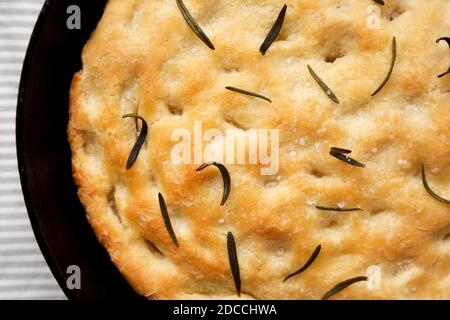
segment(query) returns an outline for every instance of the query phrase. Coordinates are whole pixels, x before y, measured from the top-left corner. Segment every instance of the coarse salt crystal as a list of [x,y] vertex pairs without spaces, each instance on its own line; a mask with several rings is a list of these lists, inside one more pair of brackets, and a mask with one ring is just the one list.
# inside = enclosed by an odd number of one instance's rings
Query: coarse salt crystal
[[321,151],[320,150],[320,146],[321,147],[320,143],[315,143],[314,145],[317,152]]
[[418,109],[418,107],[414,104],[409,104],[406,106],[406,110],[409,111],[417,111]]

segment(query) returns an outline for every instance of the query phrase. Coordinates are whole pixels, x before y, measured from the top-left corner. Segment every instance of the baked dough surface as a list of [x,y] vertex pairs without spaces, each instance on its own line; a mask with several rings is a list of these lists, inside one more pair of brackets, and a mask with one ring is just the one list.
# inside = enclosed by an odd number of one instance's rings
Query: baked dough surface
[[[369,288],[365,282],[355,284],[336,295],[334,299],[450,299],[450,206],[436,201],[423,188],[419,165],[425,164],[430,185],[442,197],[450,198],[450,76],[438,79],[437,75],[448,69],[449,51],[447,44],[434,42],[450,33],[450,2],[446,0],[387,0],[382,8],[380,29],[369,29],[367,22],[374,2],[367,0],[287,0],[288,10],[281,34],[263,57],[258,50],[285,2],[272,0],[211,1],[184,0],[187,7],[216,47],[215,52],[205,46],[189,28],[179,11],[175,0],[110,0],[103,17],[83,52],[83,70],[75,75],[70,96],[70,121],[68,130],[73,156],[73,175],[89,220],[99,240],[107,249],[113,262],[139,294],[158,299],[237,299],[227,255],[227,232],[232,231],[236,239],[242,283],[242,299],[318,299],[338,282],[380,270],[380,285]],[[170,138],[174,129],[185,128],[192,133],[194,121],[200,120],[205,128],[244,130],[252,128],[280,129],[280,169],[276,176],[263,176],[256,165],[226,165],[232,178],[231,194],[225,206],[220,206],[223,185],[220,173],[212,167],[197,173],[197,165],[175,165],[169,156],[176,142]],[[134,166],[126,171],[126,162],[137,135],[136,121],[121,116],[137,112],[149,123],[149,134]],[[353,150],[352,157],[368,165],[363,169],[351,166],[328,155],[330,145]],[[175,247],[165,227],[158,204],[158,191],[164,195],[179,244]],[[397,61],[391,79],[378,95],[370,97],[386,75],[391,57],[391,38],[397,37]],[[308,63],[334,91],[341,103],[337,105],[326,96],[308,72]],[[282,283],[283,278],[303,265],[319,243],[323,251],[307,271]],[[234,86],[264,94],[273,100],[272,104],[225,90],[225,86]],[[360,212],[328,212],[317,210],[315,205],[357,207],[364,209]]]

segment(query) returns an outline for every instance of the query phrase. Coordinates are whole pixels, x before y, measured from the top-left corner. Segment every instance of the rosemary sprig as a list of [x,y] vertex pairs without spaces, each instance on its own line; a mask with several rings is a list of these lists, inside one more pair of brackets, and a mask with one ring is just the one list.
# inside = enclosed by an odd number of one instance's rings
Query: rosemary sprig
[[430,187],[427,181],[425,171],[425,166],[422,164],[421,168],[422,180],[424,186],[427,192],[435,199],[441,202],[446,204],[450,204],[450,200],[445,199],[440,196],[433,191]]
[[324,211],[328,211],[345,212],[360,211],[364,211],[360,208],[346,208],[334,207],[316,206],[316,209]]
[[238,296],[240,296],[241,290],[241,284],[240,271],[237,253],[235,240],[233,235],[232,232],[228,232],[227,237],[227,245],[230,267]]
[[349,154],[353,151],[345,149],[337,148],[332,147],[330,151],[330,155],[338,159],[347,163],[361,168],[365,168],[366,165],[346,155],[347,154]]
[[215,50],[215,48],[211,41],[198,24],[194,19],[186,7],[182,0],[176,0],[179,9],[183,17],[193,32],[197,35],[199,39],[207,45],[210,49]]
[[[440,38],[435,42],[438,43],[441,41],[446,41],[450,48],[450,38],[448,37],[442,37]],[[438,78],[441,78],[449,74],[450,74],[450,66],[449,69],[445,72],[439,75],[438,74]]]
[[138,157],[140,151],[146,139],[148,132],[148,126],[146,121],[140,116],[136,114],[128,114],[123,116],[123,119],[129,118],[133,118],[141,120],[143,123],[142,128],[137,140],[130,153],[129,157],[127,161],[126,169],[128,170],[131,169]]
[[329,98],[337,104],[339,104],[339,100],[338,99],[334,93],[327,85],[315,72],[311,67],[309,64],[308,66],[307,66],[310,73],[314,79],[320,86],[325,93],[326,93]]
[[318,256],[321,250],[321,245],[320,245],[316,247],[316,248],[309,259],[307,261],[301,268],[287,276],[283,281],[284,282],[293,277],[303,272],[309,268],[316,259]]
[[220,205],[223,206],[226,202],[229,196],[231,189],[231,180],[229,172],[223,164],[215,162],[210,162],[202,164],[198,169],[197,167],[196,171],[199,172],[203,170],[212,165],[219,169],[222,175],[224,188],[222,200]]
[[363,281],[367,281],[369,279],[365,276],[359,276],[361,277],[357,277],[343,281],[336,285],[330,290],[322,297],[322,300],[328,300],[329,298],[343,290],[349,286],[355,283]]
[[438,74],[438,78],[441,78],[449,74],[450,74],[450,66],[449,69],[445,72],[439,75]]
[[447,42],[448,46],[449,45],[450,48],[450,38],[448,37],[442,37],[438,39],[437,39],[436,43],[440,43],[438,42],[443,41]]
[[255,93],[241,89],[233,87],[227,86],[226,89],[234,92],[250,96],[262,99],[269,102],[270,103],[272,103],[271,99],[268,98],[264,96],[257,93]]
[[283,25],[287,9],[287,5],[285,4],[279,14],[274,24],[265,39],[259,50],[263,56],[264,55],[265,55],[267,51],[278,36],[280,32]]
[[392,57],[391,61],[390,68],[387,75],[381,84],[372,94],[372,96],[374,96],[382,90],[389,80],[391,76],[395,65],[397,54],[397,46],[396,37],[393,37],[392,44]]
[[175,244],[178,248],[179,246],[178,241],[175,233],[172,226],[165,201],[163,195],[159,192],[158,196],[160,208],[165,225],[168,232],[172,240]]
[[351,154],[352,152],[352,150],[336,147],[331,147],[331,149],[330,150],[334,152],[346,154]]

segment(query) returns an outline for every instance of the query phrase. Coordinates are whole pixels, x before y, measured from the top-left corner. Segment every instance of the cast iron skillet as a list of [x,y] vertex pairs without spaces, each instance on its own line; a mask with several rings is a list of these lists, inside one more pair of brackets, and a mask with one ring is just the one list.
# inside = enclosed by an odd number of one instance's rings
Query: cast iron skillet
[[[46,0],[32,35],[25,59],[20,85],[17,110],[16,133],[18,162],[22,187],[26,205],[34,232],[42,252],[55,277],[69,299],[127,299],[139,299],[112,263],[107,253],[96,239],[93,232],[86,219],[84,210],[79,201],[71,174],[71,157],[66,130],[68,122],[68,96],[72,75],[81,68],[81,50],[101,17],[106,0]],[[70,30],[66,27],[67,7],[75,4],[81,8],[81,30]],[[67,267],[74,264],[81,268],[81,290],[69,290],[66,285]]]

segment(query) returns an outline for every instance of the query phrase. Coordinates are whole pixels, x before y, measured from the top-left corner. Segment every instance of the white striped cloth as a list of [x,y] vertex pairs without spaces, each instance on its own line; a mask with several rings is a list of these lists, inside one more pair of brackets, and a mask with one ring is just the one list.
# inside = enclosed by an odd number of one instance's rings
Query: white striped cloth
[[44,0],[0,0],[0,299],[65,299],[65,296],[52,275],[39,249],[33,234],[23,201],[18,173],[15,146],[15,117],[18,86],[23,60],[30,35]]

